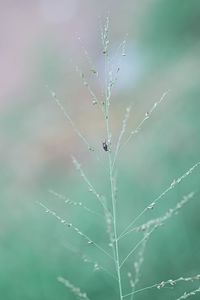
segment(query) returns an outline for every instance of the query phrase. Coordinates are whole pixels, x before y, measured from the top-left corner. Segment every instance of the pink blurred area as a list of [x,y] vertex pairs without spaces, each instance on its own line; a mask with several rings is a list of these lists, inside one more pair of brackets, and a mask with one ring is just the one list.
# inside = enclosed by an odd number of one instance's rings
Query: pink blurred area
[[[34,80],[35,70],[37,66],[37,52],[42,42],[50,39],[63,57],[69,50],[78,54],[78,36],[82,37],[90,49],[96,47],[95,43],[99,32],[100,19],[108,10],[112,17],[113,34],[122,33],[126,33],[130,24],[130,18],[128,23],[122,14],[122,24],[116,23],[120,10],[123,9],[124,14],[127,14],[130,4],[118,4],[113,1],[98,1],[62,0],[58,1],[52,0],[46,0],[26,1],[20,0],[18,1],[1,1],[0,6],[0,35],[1,33],[0,62],[1,68],[0,73],[1,91],[0,89],[1,107],[8,101],[8,97],[14,94],[28,85]],[[136,9],[135,14],[137,15],[138,9],[141,5],[134,5]]]
[[[132,105],[132,110],[126,134],[135,129],[155,102],[168,90],[172,90],[165,103],[161,105],[143,132],[142,137],[119,157],[127,169],[133,167],[142,183],[150,182],[156,185],[163,181],[165,166],[160,155],[160,163],[156,162],[154,145],[163,144],[156,139],[160,128],[168,128],[168,123],[172,122],[172,128],[180,128],[179,131],[173,130],[167,132],[164,140],[169,153],[182,153],[182,145],[185,139],[190,140],[183,149],[192,156],[195,142],[190,133],[190,123],[180,122],[178,116],[182,114],[180,102],[175,99],[180,99],[185,92],[199,77],[198,59],[199,55],[199,47],[191,47],[172,60],[170,56],[160,65],[152,48],[142,41],[148,26],[148,19],[151,12],[157,5],[157,1],[140,0],[128,1],[55,0],[15,1],[0,1],[0,81],[1,85],[0,92],[1,134],[0,139],[0,161],[3,179],[8,178],[7,191],[19,190],[19,186],[28,190],[33,186],[39,187],[43,180],[59,181],[75,171],[70,156],[75,155],[88,169],[94,165],[93,174],[94,178],[106,160],[102,144],[106,136],[106,131],[101,109],[92,104],[92,98],[76,70],[77,65],[86,74],[97,96],[102,100],[104,96],[104,58],[102,47],[100,28],[109,14],[110,22],[109,30],[110,56],[116,69],[120,66],[117,82],[113,89],[111,122],[113,135],[113,145],[116,145],[126,107]],[[46,87],[47,84],[56,94],[80,131],[96,151],[91,153],[72,128]],[[126,36],[127,43],[127,55],[122,57],[120,52],[115,53]],[[92,75],[91,64],[97,68],[99,77]],[[146,172],[147,169],[154,170],[155,177]],[[130,157],[134,157],[134,165],[130,165]],[[164,47],[156,53],[163,52]],[[174,118],[172,112],[176,114]]]
[[[104,80],[104,59],[102,53],[101,33],[100,28],[105,21],[105,17],[109,15],[110,22],[109,33],[111,57],[116,68],[120,61],[120,68],[119,77],[113,91],[113,102],[111,123],[115,142],[119,132],[124,113],[126,107],[133,103],[134,110],[131,117],[129,131],[137,125],[154,102],[158,100],[166,90],[176,88],[173,94],[174,98],[179,92],[178,87],[183,86],[183,82],[189,82],[187,73],[182,71],[188,67],[193,68],[191,57],[197,57],[190,53],[169,65],[153,67],[149,75],[148,49],[145,49],[140,39],[145,26],[145,18],[152,1],[122,1],[59,0],[44,0],[30,1],[21,0],[17,1],[0,1],[0,32],[1,36],[0,45],[0,80],[1,84],[0,95],[0,107],[3,121],[0,145],[1,149],[1,157],[14,178],[23,183],[29,181],[33,183],[51,169],[56,175],[72,168],[71,155],[76,153],[83,162],[89,160],[91,156],[88,150],[72,129],[46,88],[46,83],[57,95],[77,126],[97,150],[98,156],[104,155],[101,142],[105,140],[105,128],[102,115],[91,103],[91,97],[76,71],[77,65],[86,73],[97,96],[103,98]],[[118,58],[121,53],[114,54],[125,37],[127,41],[127,56]],[[92,77],[90,73],[91,63],[96,66],[100,78]],[[170,106],[162,106],[166,116]],[[138,149],[138,156],[145,156]],[[155,122],[161,119],[158,114]],[[152,133],[147,132],[150,137]]]
[[[76,123],[88,135],[95,138],[99,148],[104,137],[104,128],[97,113],[91,114],[90,97],[85,89],[75,71],[76,64],[84,65],[87,60],[84,51],[85,46],[99,68],[103,69],[103,61],[101,49],[100,26],[109,11],[111,21],[112,41],[114,46],[119,44],[130,29],[136,33],[136,29],[132,30],[132,18],[126,18],[127,14],[135,16],[134,22],[137,22],[139,12],[142,13],[142,6],[139,1],[136,6],[129,3],[117,3],[113,1],[100,1],[62,0],[58,1],[52,0],[44,0],[30,1],[21,0],[17,1],[0,1],[0,33],[1,37],[0,44],[0,80],[1,84],[0,95],[0,109],[5,121],[2,127],[3,131],[1,141],[1,159],[6,163],[12,174],[19,181],[33,180],[39,176],[47,166],[67,168],[69,161],[69,155],[78,149],[85,160],[86,150],[81,151],[82,145],[66,122],[62,114],[53,102],[48,92],[45,88],[45,83],[48,83],[48,66],[50,73],[54,74],[54,55],[55,57],[55,75],[50,75],[50,87],[54,88],[65,105],[66,104]],[[98,95],[101,93],[102,84],[94,82]],[[125,76],[121,82],[131,85],[130,76]],[[91,121],[96,121],[96,127],[91,126]],[[122,21],[118,22],[120,16]],[[81,41],[77,37],[81,37]]]
[[62,47],[66,43],[69,47],[68,37],[81,28],[78,21],[80,10],[80,4],[76,1],[43,1],[4,1],[0,3],[1,35],[1,48],[0,61],[1,69],[0,74],[1,88],[0,93],[1,101],[1,105],[7,101],[7,97],[21,90],[29,84],[34,78],[34,66],[37,62],[36,59],[37,49],[42,41],[50,35],[53,40],[54,37],[57,47]]

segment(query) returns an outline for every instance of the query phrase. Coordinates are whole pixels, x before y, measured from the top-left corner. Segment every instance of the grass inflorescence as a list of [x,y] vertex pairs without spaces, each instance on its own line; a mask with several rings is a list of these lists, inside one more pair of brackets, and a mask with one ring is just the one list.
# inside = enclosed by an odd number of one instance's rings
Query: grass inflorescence
[[[101,150],[105,152],[105,158],[107,166],[107,172],[108,176],[106,180],[109,187],[109,195],[105,195],[98,191],[77,158],[73,154],[72,161],[74,166],[88,190],[94,197],[101,208],[101,212],[97,212],[92,209],[82,201],[73,201],[61,194],[57,192],[50,190],[51,194],[60,199],[67,205],[80,208],[86,211],[90,214],[98,216],[103,224],[102,228],[105,238],[103,245],[93,238],[92,238],[72,222],[62,217],[47,205],[40,202],[39,204],[44,210],[55,218],[63,225],[77,234],[88,244],[95,248],[97,259],[100,255],[107,258],[107,267],[103,267],[98,263],[98,259],[94,261],[88,257],[83,260],[94,264],[94,271],[100,271],[110,274],[114,280],[113,284],[115,292],[115,299],[121,300],[128,299],[133,300],[136,295],[153,288],[161,289],[169,286],[174,288],[178,283],[200,281],[199,275],[188,277],[183,277],[173,280],[171,279],[145,287],[137,289],[139,283],[143,265],[147,243],[155,231],[166,223],[170,219],[175,216],[196,196],[196,192],[191,192],[183,196],[172,208],[168,208],[163,215],[149,219],[147,215],[145,222],[140,220],[145,217],[147,212],[154,209],[166,195],[184,181],[200,166],[200,162],[196,162],[168,185],[154,200],[149,202],[130,222],[123,224],[123,228],[119,228],[118,223],[120,212],[118,206],[119,201],[117,191],[117,175],[118,159],[123,150],[148,121],[159,108],[163,101],[167,99],[169,91],[164,92],[161,96],[145,114],[136,127],[130,130],[128,128],[128,123],[131,116],[131,106],[125,107],[125,113],[116,143],[113,142],[113,133],[111,129],[111,119],[113,103],[112,95],[113,87],[117,80],[117,76],[120,70],[119,65],[114,72],[113,67],[109,52],[110,47],[109,32],[109,18],[107,17],[105,23],[101,29],[102,55],[104,58],[104,83],[103,98],[100,99],[90,85],[89,80],[82,71],[78,67],[76,68],[84,85],[87,89],[92,99],[92,105],[97,106],[102,114],[102,120],[105,126],[105,139],[102,143]],[[51,95],[69,123],[74,132],[87,147],[90,151],[95,152],[94,148],[76,125],[54,92],[49,89]],[[59,276],[58,281],[64,285],[77,299],[95,300],[95,298],[90,297],[89,292],[84,292],[78,287],[71,283],[69,279]],[[142,237],[129,249],[125,253],[123,243],[125,238],[138,232],[142,233]],[[200,292],[199,287],[190,292],[186,292],[176,300],[185,299]],[[87,51],[83,48],[86,58],[89,62],[92,72],[98,77],[98,72],[89,58]],[[126,40],[124,40],[120,47],[122,57],[126,56]]]

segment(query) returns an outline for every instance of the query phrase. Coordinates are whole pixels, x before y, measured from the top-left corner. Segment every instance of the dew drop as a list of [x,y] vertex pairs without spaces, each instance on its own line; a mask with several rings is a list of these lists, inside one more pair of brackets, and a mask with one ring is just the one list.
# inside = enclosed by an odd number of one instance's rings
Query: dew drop
[[171,184],[171,187],[174,187],[176,183],[176,180],[174,179]]
[[56,93],[55,92],[51,92],[52,97],[56,98],[54,97],[56,97]]
[[155,202],[152,202],[148,207],[148,209],[153,209],[155,205]]
[[93,99],[92,102],[93,105],[96,105],[97,103],[96,99]]

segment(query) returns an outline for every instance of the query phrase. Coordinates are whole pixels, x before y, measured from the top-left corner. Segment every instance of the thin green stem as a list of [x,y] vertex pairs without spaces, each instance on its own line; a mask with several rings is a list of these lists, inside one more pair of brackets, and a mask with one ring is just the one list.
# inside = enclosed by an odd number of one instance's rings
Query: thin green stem
[[91,239],[88,235],[84,234],[83,232],[79,230],[79,228],[75,226],[71,223],[66,220],[58,215],[56,212],[48,208],[47,206],[40,202],[37,202],[40,206],[44,208],[46,213],[48,213],[53,216],[58,220],[60,221],[60,223],[68,227],[69,228],[73,229],[78,235],[83,237],[88,243],[93,245],[108,257],[112,260],[114,260],[112,256],[103,248],[98,244],[92,240]]
[[141,239],[136,245],[127,255],[123,260],[120,265],[120,269],[121,269],[123,265],[124,265],[127,260],[135,251],[148,236],[158,227],[156,226],[154,226],[152,230]]
[[[108,151],[109,171],[109,176],[111,192],[111,197],[113,216],[113,228],[114,234],[113,251],[115,262],[118,281],[119,290],[120,300],[123,300],[122,286],[121,279],[120,265],[119,258],[119,251],[117,233],[116,212],[116,204],[114,192],[113,175],[113,165],[112,158],[110,150]],[[110,100],[110,96],[108,92],[108,87],[109,83],[107,82],[108,66],[108,57],[106,52],[105,57],[105,121],[106,125],[107,139],[110,145],[111,143],[111,133],[109,123],[109,114]]]
[[112,164],[111,153],[109,153],[109,164],[110,176],[111,194],[112,200],[113,218],[113,223],[115,243],[116,264],[116,271],[117,269],[118,282],[119,286],[120,300],[124,299],[123,298],[122,290],[121,277],[120,267],[119,256],[119,251],[117,235],[117,231],[116,216],[116,204],[114,194],[113,178],[112,169]]
[[[123,299],[122,289],[121,276],[120,268],[119,255],[118,239],[117,234],[116,212],[116,203],[114,194],[113,175],[112,160],[111,153],[110,150],[108,154],[109,166],[109,175],[110,179],[111,195],[112,205],[113,217],[113,221],[114,239],[114,248],[116,269],[117,273],[119,289],[120,299],[121,300]],[[110,136],[109,119],[110,118],[106,118],[106,122],[107,136],[108,138]]]
[[173,180],[169,186],[152,202],[142,210],[140,214],[135,218],[130,223],[123,231],[120,235],[119,234],[118,240],[120,239],[129,233],[131,228],[142,215],[148,210],[154,207],[170,190],[174,189],[176,185],[180,184],[186,177],[193,173],[194,170],[198,167],[200,167],[200,161],[195,164],[182,175],[178,178]]

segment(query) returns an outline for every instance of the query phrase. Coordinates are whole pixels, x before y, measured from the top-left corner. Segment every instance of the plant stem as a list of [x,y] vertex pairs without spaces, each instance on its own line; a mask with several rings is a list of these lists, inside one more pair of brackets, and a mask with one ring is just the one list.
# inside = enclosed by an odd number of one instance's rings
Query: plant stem
[[[111,153],[110,150],[108,154],[109,164],[109,171],[111,194],[112,207],[113,215],[113,221],[114,239],[114,247],[115,259],[116,269],[118,281],[119,290],[120,300],[123,300],[122,286],[121,279],[120,264],[119,259],[119,255],[118,238],[117,233],[116,214],[116,203],[114,194],[113,175],[112,160]],[[106,126],[108,140],[110,135],[109,120],[110,119],[106,118]]]
[[[116,213],[116,203],[114,194],[113,175],[113,165],[111,153],[109,148],[108,154],[109,166],[109,176],[111,193],[111,197],[113,216],[113,224],[114,238],[113,249],[116,268],[118,283],[120,300],[123,300],[122,286],[121,279],[120,265],[119,258],[119,254],[118,239],[117,234]],[[105,118],[107,137],[108,143],[111,144],[111,132],[109,124],[109,113],[110,101],[108,93],[108,86],[109,84],[107,80],[108,68],[108,58],[106,53],[105,58],[105,115],[104,113]]]
[[[114,256],[117,275],[119,291],[120,300],[123,300],[122,286],[121,277],[120,265],[119,258],[119,251],[117,233],[116,212],[116,204],[114,192],[113,177],[113,163],[111,153],[109,148],[108,154],[109,170],[109,177],[111,193],[111,197],[113,216],[113,227],[114,235],[113,252]],[[108,53],[106,53],[105,56],[105,101],[104,114],[106,126],[107,140],[108,144],[111,145],[111,136],[112,138],[109,122],[109,117],[110,99],[110,95],[108,91],[109,87],[109,82],[107,77],[108,75]]]
[[120,299],[121,300],[123,299],[122,290],[121,277],[120,268],[119,257],[118,240],[117,236],[116,211],[116,203],[114,195],[113,177],[112,170],[112,164],[111,153],[109,153],[109,166],[110,176],[111,194],[112,201],[113,217],[113,224],[114,234],[115,242],[114,240],[116,258],[116,268],[118,280],[119,289]]

